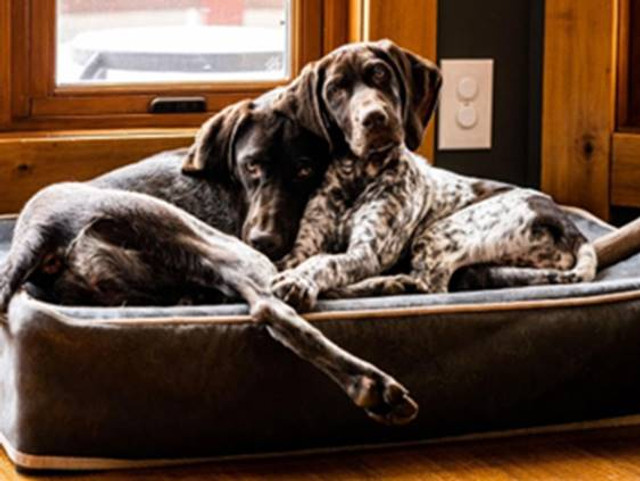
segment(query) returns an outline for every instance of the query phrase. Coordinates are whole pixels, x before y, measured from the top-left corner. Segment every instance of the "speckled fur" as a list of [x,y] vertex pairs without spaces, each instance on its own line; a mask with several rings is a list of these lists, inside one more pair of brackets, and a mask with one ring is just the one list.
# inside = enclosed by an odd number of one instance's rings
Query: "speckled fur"
[[[478,202],[474,202],[447,216],[430,221],[426,218],[416,230],[410,242],[411,272],[407,274],[371,277],[356,284],[326,292],[327,297],[349,297],[418,292],[429,293],[447,292],[454,273],[463,267],[475,266],[472,271],[466,274],[458,288],[471,287],[502,287],[590,281],[595,275],[597,260],[593,248],[550,198],[536,191],[525,189],[515,189]],[[472,275],[476,280],[464,279]]]
[[[330,122],[327,132],[338,129],[343,133],[343,152],[336,155],[317,194],[308,203],[293,250],[278,265],[283,270],[272,282],[272,288],[279,297],[300,309],[312,309],[319,295],[342,297],[409,292],[445,292],[452,275],[459,267],[482,264],[518,267],[518,271],[505,271],[500,281],[509,285],[589,281],[594,277],[597,263],[594,250],[550,198],[536,191],[512,188],[500,183],[462,176],[429,166],[425,159],[410,152],[420,143],[413,139],[415,124],[406,120],[417,117],[422,119],[422,135],[431,111],[407,114],[406,109],[419,109],[425,102],[415,96],[437,97],[438,81],[434,81],[433,65],[387,42],[346,46],[323,59],[325,83],[338,83],[344,91],[340,102],[333,101],[326,89],[318,88]],[[397,77],[388,79],[384,86],[377,85],[366,77],[367,66],[382,59],[393,67]],[[341,114],[342,110],[377,109],[383,117],[397,117],[371,129],[367,127],[358,113]],[[411,257],[411,273],[392,276],[381,276],[399,261],[404,253]],[[380,138],[395,145],[380,156]],[[357,92],[361,100],[355,104],[349,103],[349,96]],[[411,64],[410,73],[402,75],[400,66]],[[428,73],[421,76],[415,75],[418,68]],[[412,103],[405,101],[409,94],[413,95]]]

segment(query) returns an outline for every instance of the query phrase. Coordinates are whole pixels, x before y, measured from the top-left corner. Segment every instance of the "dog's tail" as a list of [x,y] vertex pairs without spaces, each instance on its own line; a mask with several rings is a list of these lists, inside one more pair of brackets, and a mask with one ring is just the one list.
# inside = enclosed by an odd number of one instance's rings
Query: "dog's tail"
[[616,230],[609,233],[595,240],[592,244],[595,250],[598,262],[598,269],[603,269],[623,260],[636,253],[640,252],[640,217]]

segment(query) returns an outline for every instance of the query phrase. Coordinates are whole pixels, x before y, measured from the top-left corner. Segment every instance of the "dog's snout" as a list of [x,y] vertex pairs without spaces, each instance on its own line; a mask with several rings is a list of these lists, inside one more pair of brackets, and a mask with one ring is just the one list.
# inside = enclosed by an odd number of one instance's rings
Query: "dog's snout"
[[371,130],[382,127],[386,125],[388,121],[388,117],[383,110],[379,108],[375,108],[367,112],[364,116],[362,122],[363,125],[366,129]]
[[271,258],[282,248],[283,240],[278,234],[257,228],[254,228],[250,230],[247,241],[254,248]]

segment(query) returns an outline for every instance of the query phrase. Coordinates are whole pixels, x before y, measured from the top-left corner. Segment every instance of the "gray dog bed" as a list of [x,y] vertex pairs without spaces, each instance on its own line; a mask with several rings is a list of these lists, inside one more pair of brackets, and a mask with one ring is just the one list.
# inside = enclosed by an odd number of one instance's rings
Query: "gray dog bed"
[[[243,305],[154,308],[64,308],[36,301],[23,292],[14,297],[0,333],[0,438],[10,458],[20,467],[34,469],[75,469],[157,465],[213,458],[404,443],[614,418],[629,422],[640,409],[640,256],[635,256],[600,273],[596,282],[579,285],[534,287],[436,295],[418,295],[322,302],[317,312],[305,316],[337,343],[392,374],[409,389],[421,408],[417,420],[404,427],[386,427],[373,422],[326,377],[273,341],[262,326],[251,323]],[[572,210],[572,217],[591,239],[612,229],[584,213]],[[6,254],[14,221],[0,220],[0,258]]]

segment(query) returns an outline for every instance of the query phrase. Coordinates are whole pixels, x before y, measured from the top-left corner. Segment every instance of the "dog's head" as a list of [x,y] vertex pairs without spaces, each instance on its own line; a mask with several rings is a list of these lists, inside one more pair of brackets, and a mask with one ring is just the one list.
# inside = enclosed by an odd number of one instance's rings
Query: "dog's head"
[[246,202],[246,214],[242,229],[242,239],[272,259],[277,259],[290,250],[298,229],[298,224],[309,196],[320,184],[329,161],[329,150],[326,141],[271,108],[268,102],[261,99],[257,102],[243,101],[226,108],[206,122],[196,136],[196,140],[183,162],[183,172],[192,175],[196,174],[223,181],[232,181],[243,191]]
[[430,118],[436,106],[441,83],[441,74],[433,63],[397,46],[389,40],[347,45],[334,51],[318,61],[307,66],[297,80],[291,85],[278,107],[293,113],[307,128],[335,143],[337,133],[341,133],[349,148],[358,158],[365,158],[383,156],[403,144],[411,150],[416,150],[419,146]]

